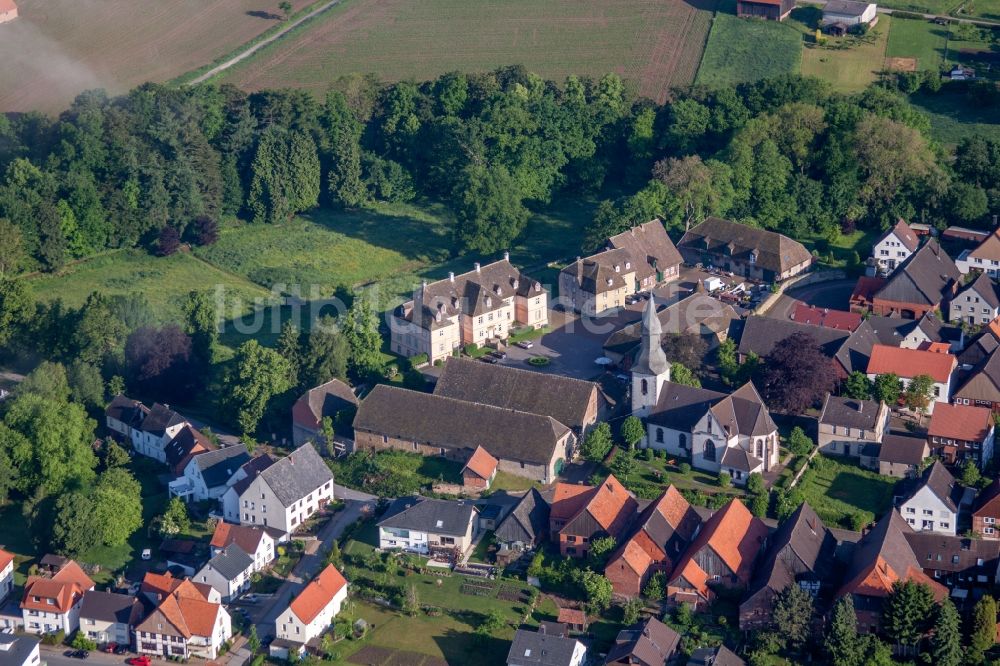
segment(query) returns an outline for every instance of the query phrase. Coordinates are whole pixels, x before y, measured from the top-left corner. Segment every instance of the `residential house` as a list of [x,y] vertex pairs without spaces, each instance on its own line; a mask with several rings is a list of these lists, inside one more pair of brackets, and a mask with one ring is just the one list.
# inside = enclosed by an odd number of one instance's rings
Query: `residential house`
[[687,666],[746,666],[746,662],[730,650],[724,645],[720,645],[716,647],[711,647],[699,648],[693,651],[687,663]]
[[1000,229],[997,229],[985,239],[973,250],[966,250],[961,253],[956,261],[956,265],[963,274],[975,271],[981,271],[993,278],[1000,278]]
[[947,325],[932,311],[917,319],[903,319],[899,317],[869,316],[862,325],[870,327],[876,338],[876,342],[883,345],[913,349],[927,349],[931,344],[941,342],[947,343],[954,354],[964,349],[964,333],[961,327]]
[[211,603],[221,603],[221,593],[210,585],[196,582],[186,578],[174,577],[169,571],[163,574],[145,573],[140,585],[140,593],[143,599],[155,606],[182,587],[186,589],[192,586],[198,593],[200,597],[205,599]]
[[230,485],[220,500],[225,521],[239,524],[241,516],[240,496],[258,476],[262,472],[277,461],[267,453],[255,457],[243,464],[230,480]]
[[[8,666],[37,666],[41,663],[39,647],[40,641],[28,636],[18,636],[11,633],[0,633],[0,662]],[[0,2],[0,23],[4,22],[3,15],[2,2]]]
[[877,469],[880,474],[900,478],[915,478],[923,461],[930,456],[930,450],[926,438],[888,434],[884,436],[879,451]]
[[141,403],[120,395],[115,397],[106,409],[104,422],[112,434],[131,444],[136,453],[153,458],[162,463],[166,463],[166,446],[180,431],[188,423],[185,419],[167,405],[156,403],[149,409]]
[[197,586],[184,579],[170,592],[161,596],[155,607],[135,628],[135,648],[138,653],[173,659],[187,659],[194,657],[213,660],[220,655],[222,645],[232,637],[231,616],[220,603],[210,601]]
[[[677,246],[686,263],[711,265],[743,276],[768,282],[779,282],[804,272],[812,265],[813,257],[803,245],[781,234],[727,220],[711,217],[685,232]],[[763,0],[759,2],[744,2],[745,10],[760,8],[767,13],[769,18],[782,18],[791,10],[793,3],[789,0]]]
[[233,544],[237,545],[254,560],[252,572],[260,571],[268,566],[275,558],[275,540],[271,530],[252,525],[240,525],[223,522],[217,522],[210,544],[211,550],[213,556],[220,554],[224,549]]
[[306,443],[285,457],[278,460],[258,473],[238,495],[238,504],[241,513],[239,523],[273,528],[284,534],[291,534],[313,515],[334,499],[333,478],[329,468],[310,443]]
[[736,485],[744,485],[750,474],[770,470],[779,463],[779,440],[776,426],[753,384],[749,382],[729,395],[668,382],[663,387],[655,408],[647,418],[647,437],[640,447],[665,450],[670,454],[689,458],[692,467],[716,473],[728,472]]
[[734,326],[730,336],[738,338],[737,350],[741,363],[752,353],[761,358],[767,358],[779,343],[797,333],[807,334],[831,360],[832,365],[839,376],[845,378],[849,373],[842,361],[837,359],[838,354],[853,334],[848,331],[789,320],[760,316],[750,316],[744,321]]
[[954,404],[940,404],[935,409],[928,428],[928,438],[932,453],[940,457],[948,465],[961,465],[967,460],[972,460],[981,470],[992,459],[993,453],[995,429],[992,410],[984,407]]
[[506,340],[515,326],[541,328],[547,324],[548,294],[539,282],[524,275],[510,263],[506,252],[503,259],[484,266],[475,263],[474,270],[457,276],[451,272],[448,278],[430,284],[424,283],[414,291],[413,299],[393,310],[390,325],[390,347],[393,352],[408,357],[426,353],[429,363],[450,356],[454,351],[470,344],[485,345],[495,341]]
[[952,535],[956,535],[959,509],[964,493],[963,489],[940,461],[935,461],[924,473],[899,506],[899,511],[909,526],[918,531],[933,531]]
[[818,432],[817,445],[820,451],[829,455],[860,456],[863,447],[873,444],[878,448],[889,429],[889,410],[885,403],[827,394],[818,422]]
[[[958,386],[953,395],[953,399],[956,404],[979,406],[989,408],[995,411],[1000,411],[1000,354],[994,350],[968,371],[964,379]],[[995,325],[991,323],[990,330]]]
[[230,481],[242,465],[251,460],[246,448],[241,445],[235,445],[205,452],[191,458],[184,469],[183,476],[168,484],[168,489],[171,496],[180,497],[188,502],[221,499],[230,486]]
[[873,347],[866,373],[869,379],[874,380],[878,375],[891,373],[897,375],[906,387],[913,378],[922,375],[930,376],[933,380],[931,400],[927,407],[927,412],[932,413],[938,404],[947,404],[949,401],[954,373],[957,367],[956,357],[949,353],[892,347],[878,344]]
[[[891,274],[897,267],[903,263],[919,248],[920,242],[918,237],[904,220],[899,219],[894,227],[888,230],[874,243],[871,256],[879,274],[883,276]],[[870,21],[874,16],[875,3],[854,2],[847,0],[835,0],[845,6],[833,5],[828,21],[827,14],[828,7],[824,6],[824,23],[842,23],[849,25]],[[867,16],[870,7],[871,16]],[[861,8],[861,13],[856,12]]]
[[14,589],[14,570],[15,558],[14,554],[0,549],[0,606],[1,608]]
[[[981,594],[989,592],[999,582],[998,569],[1000,562],[1000,541],[945,535],[927,532],[911,532],[904,535],[926,574],[950,589],[952,599],[961,606],[963,601],[975,602]],[[977,589],[979,594],[973,594]]]
[[661,571],[669,575],[674,565],[681,557],[701,527],[701,519],[674,485],[669,485],[660,496],[642,511],[631,534],[610,557],[604,571],[606,577],[611,581],[615,594],[627,597],[636,597],[642,593],[654,573]]
[[499,524],[495,531],[495,539],[500,548],[498,556],[504,554],[512,558],[523,552],[530,552],[547,538],[550,518],[549,505],[538,489],[532,488],[527,491],[516,505]]
[[189,424],[185,424],[179,431],[167,444],[165,448],[165,462],[175,476],[183,476],[187,466],[194,457],[217,448],[206,436]]
[[[703,292],[696,292],[656,312],[663,332],[688,336],[697,336],[707,343],[708,349],[714,349],[727,338],[733,321],[739,320],[740,316],[733,307]],[[642,321],[629,324],[611,334],[605,341],[603,347],[604,354],[622,368],[630,369],[641,347]]]
[[79,628],[80,609],[85,592],[94,589],[94,583],[75,561],[69,560],[51,576],[29,576],[25,584],[21,604],[25,632],[35,634],[42,634],[63,631],[68,635]]
[[379,549],[384,550],[401,550],[426,555],[439,550],[463,553],[469,549],[477,533],[476,508],[471,502],[444,500],[414,496],[398,498],[392,502],[379,523]]
[[606,418],[609,407],[608,399],[598,383],[497,364],[490,364],[455,356],[446,361],[434,388],[434,395],[466,402],[482,404],[509,410],[550,417],[572,430],[580,440],[591,425]]
[[990,356],[995,349],[1000,346],[1000,318],[991,322],[987,326],[980,328],[979,333],[970,339],[967,345],[958,351],[959,362],[961,366],[970,368],[978,365]]
[[286,610],[282,611],[275,621],[277,638],[303,645],[322,635],[339,613],[348,594],[348,582],[337,568],[330,563],[297,595],[290,602]]
[[1000,527],[998,523],[1000,519],[1000,479],[996,479],[976,496],[972,509],[972,531],[985,539],[1000,540]]
[[610,238],[604,250],[584,259],[579,258],[561,271],[559,277],[560,301],[573,310],[589,315],[600,315],[608,310],[626,305],[626,296],[652,289],[658,285],[677,278],[682,259],[680,254],[666,233],[662,222],[654,220]]
[[737,15],[741,18],[747,18],[779,21],[783,21],[790,13],[794,7],[794,2],[791,0],[737,0]]
[[292,409],[292,427],[293,445],[299,446],[308,441],[325,444],[322,422],[324,418],[330,418],[334,429],[335,439],[339,435],[347,439],[350,435],[350,426],[358,405],[358,400],[351,387],[341,380],[335,379],[309,390],[297,400]]
[[609,475],[599,486],[586,486],[558,483],[550,510],[550,533],[553,539],[557,539],[561,555],[580,558],[586,557],[592,541],[597,538],[610,536],[621,542],[625,532],[635,515],[638,504],[634,497],[613,475]]
[[513,639],[506,661],[507,666],[581,666],[585,663],[586,655],[586,648],[579,640],[558,635],[550,635],[541,628],[538,632],[522,629],[517,630]]
[[219,592],[223,603],[229,603],[249,590],[252,575],[256,569],[256,563],[254,557],[247,553],[237,543],[232,543],[216,553],[194,576],[194,580],[200,583],[210,585]]
[[942,305],[952,297],[961,279],[961,273],[949,256],[943,251],[936,240],[930,239],[907,259],[887,280],[875,289],[868,300],[857,292],[852,296],[853,308],[861,308],[881,316],[899,316],[905,319],[918,319],[929,312],[942,309]]
[[854,549],[841,586],[835,597],[839,598],[845,595],[852,595],[858,620],[858,628],[861,633],[875,632],[880,628],[883,603],[892,592],[892,584],[897,581],[911,581],[927,585],[938,601],[948,596],[948,590],[925,574],[905,535],[914,532],[896,511],[889,511],[863,536]]
[[1000,315],[1000,298],[993,280],[982,272],[976,279],[960,289],[948,305],[949,318],[952,322],[968,324],[975,326],[988,324]]
[[499,461],[488,453],[482,446],[478,446],[470,457],[461,471],[463,479],[463,489],[472,492],[480,492],[488,489],[497,473]]
[[354,421],[355,439],[357,450],[378,450],[393,449],[443,457],[464,463],[479,445],[499,461],[498,470],[550,484],[560,472],[564,463],[572,457],[575,438],[570,428],[549,416],[525,412],[384,385],[378,385],[362,401]]
[[768,536],[768,529],[761,520],[751,514],[739,499],[735,498],[708,519],[672,573],[667,588],[667,599],[675,603],[689,603],[697,609],[710,603],[715,595],[712,587],[743,588],[750,584],[755,562]]
[[665,666],[678,652],[681,636],[674,630],[653,617],[649,617],[638,624],[619,632],[604,661],[605,666]]
[[143,616],[143,606],[135,596],[115,593],[108,591],[88,590],[84,595],[80,610],[80,632],[89,639],[100,645],[114,643],[120,646],[130,646],[132,642],[132,628]]
[[835,538],[825,526],[808,503],[802,503],[791,516],[787,518],[769,538],[767,548],[739,608],[740,630],[747,631],[767,628],[772,625],[775,598],[790,585],[798,585],[815,597],[819,595],[821,586],[832,578],[834,556],[837,544]]

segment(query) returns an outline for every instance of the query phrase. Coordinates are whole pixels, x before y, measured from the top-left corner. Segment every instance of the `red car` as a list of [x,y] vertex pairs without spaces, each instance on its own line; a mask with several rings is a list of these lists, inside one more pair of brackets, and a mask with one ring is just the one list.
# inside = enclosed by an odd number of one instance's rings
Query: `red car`
[[116,643],[112,642],[108,642],[104,647],[103,651],[107,653],[113,653],[116,648],[118,647]]
[[138,656],[127,659],[125,663],[131,666],[151,666],[151,661],[149,657],[144,655]]

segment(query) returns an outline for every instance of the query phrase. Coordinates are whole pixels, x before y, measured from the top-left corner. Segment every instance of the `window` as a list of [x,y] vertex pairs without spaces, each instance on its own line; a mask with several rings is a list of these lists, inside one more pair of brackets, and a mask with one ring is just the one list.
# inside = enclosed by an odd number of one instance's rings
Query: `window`
[[641,394],[643,395],[647,395],[648,393],[648,380],[644,378],[644,379],[641,380]]
[[[941,522],[939,526],[943,529],[950,529],[950,523],[946,522]],[[957,557],[959,556],[955,556],[955,561],[957,564]]]
[[664,441],[664,436],[663,429],[661,428],[656,428],[655,432],[656,442],[661,443]]
[[705,460],[714,462],[716,459],[716,446],[713,440],[707,439],[705,443],[704,456]]
[[984,517],[984,523],[989,524],[995,524],[996,518],[994,517],[986,516],[988,517]]
[[984,534],[990,535],[994,534],[994,528],[992,527],[987,527],[983,529]]
[[933,510],[927,509],[923,509],[923,515],[928,516],[933,516]]
[[685,434],[682,433],[678,435],[678,441],[680,448],[685,449],[687,448],[687,438]]

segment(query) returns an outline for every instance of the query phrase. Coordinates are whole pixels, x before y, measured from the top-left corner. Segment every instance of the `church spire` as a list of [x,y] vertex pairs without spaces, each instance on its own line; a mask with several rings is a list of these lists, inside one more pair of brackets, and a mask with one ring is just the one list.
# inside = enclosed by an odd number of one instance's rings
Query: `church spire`
[[632,372],[645,375],[656,376],[669,373],[670,367],[662,347],[662,328],[657,315],[653,295],[651,294],[642,315],[641,326],[641,351],[632,368]]

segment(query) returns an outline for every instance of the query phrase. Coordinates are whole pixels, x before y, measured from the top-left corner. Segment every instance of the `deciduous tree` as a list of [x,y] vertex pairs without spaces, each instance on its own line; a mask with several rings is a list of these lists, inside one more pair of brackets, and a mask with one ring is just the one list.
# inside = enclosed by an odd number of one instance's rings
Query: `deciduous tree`
[[790,413],[801,413],[816,404],[835,386],[836,378],[832,364],[812,336],[806,333],[798,332],[778,342],[767,357],[761,376],[762,389],[769,406]]

